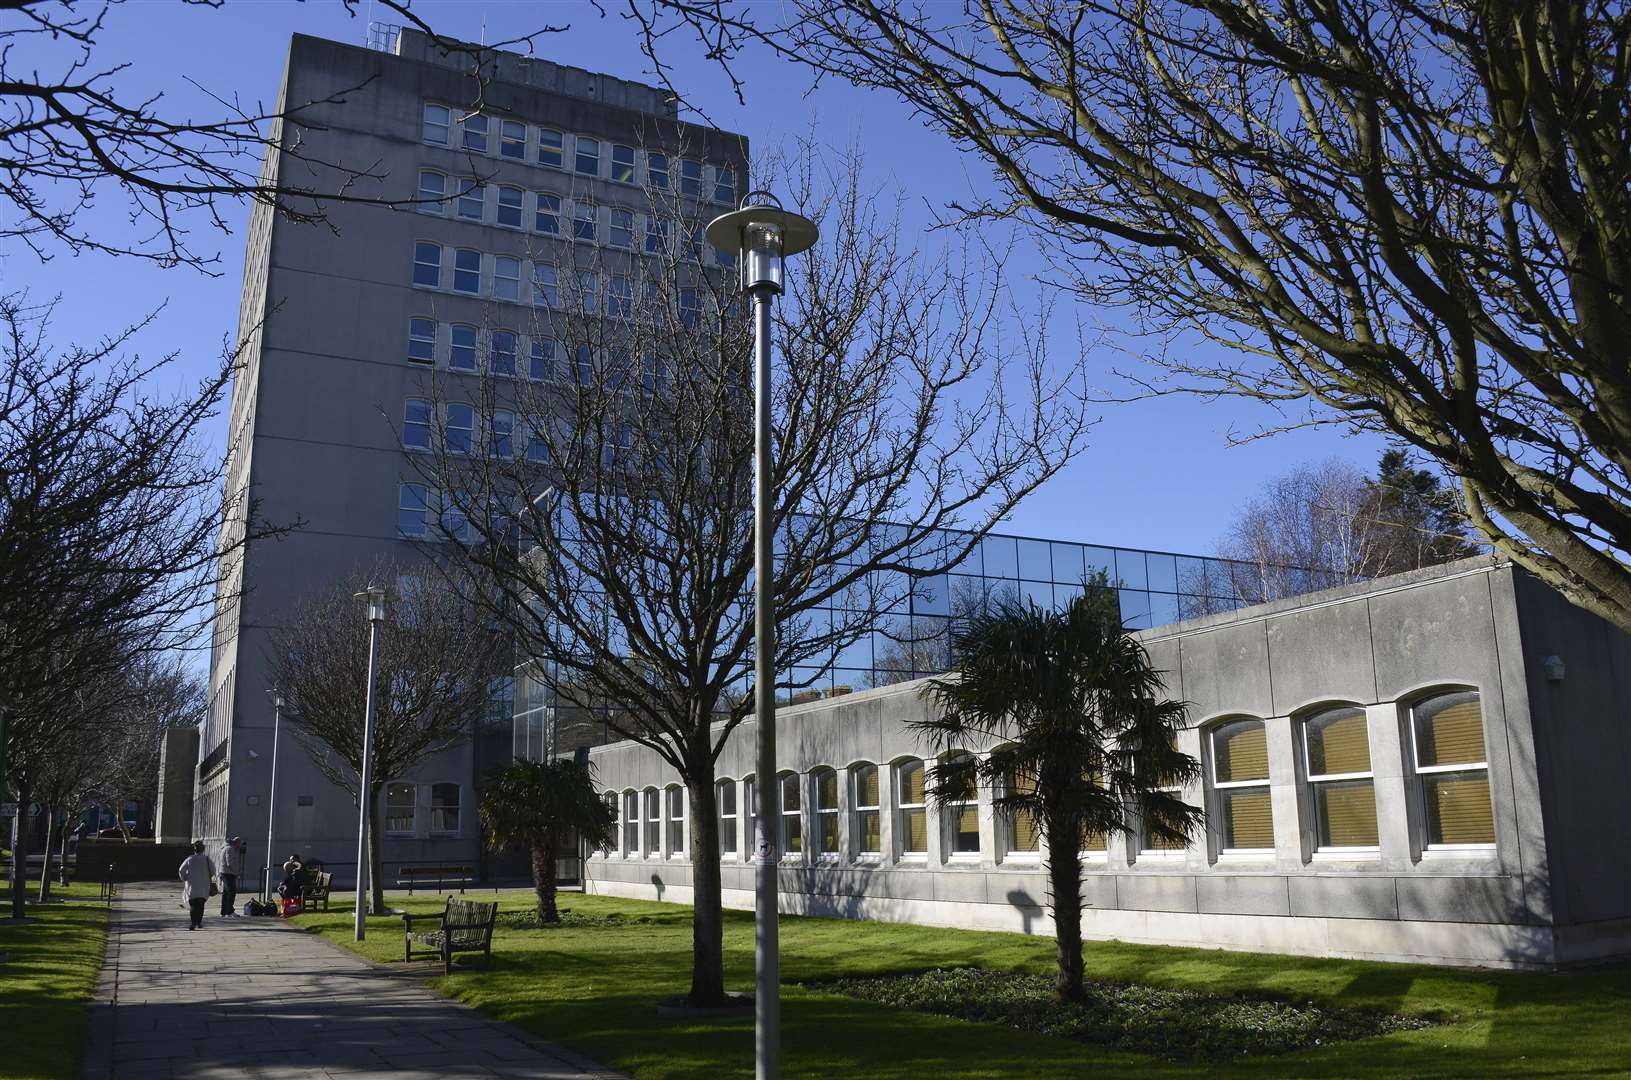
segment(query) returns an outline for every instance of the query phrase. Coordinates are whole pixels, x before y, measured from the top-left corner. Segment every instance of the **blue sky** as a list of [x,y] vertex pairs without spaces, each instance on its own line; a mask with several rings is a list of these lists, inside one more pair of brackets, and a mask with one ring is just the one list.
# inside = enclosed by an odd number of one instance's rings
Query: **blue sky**
[[[1335,455],[1370,469],[1383,445],[1372,437],[1345,437],[1333,429],[1305,430],[1231,449],[1226,437],[1280,422],[1274,412],[1242,402],[1169,398],[1101,408],[1086,454],[1016,510],[1005,531],[1106,544],[1207,552],[1239,507],[1268,478],[1301,462]],[[979,162],[959,154],[890,97],[831,83],[809,94],[807,76],[753,56],[745,61],[747,105],[738,105],[721,75],[677,39],[671,59],[685,92],[720,126],[746,133],[757,148],[811,133],[832,146],[860,143],[872,182],[897,185],[907,196],[908,222],[918,229],[930,223],[933,209],[984,188],[988,177]],[[356,19],[336,0],[231,0],[221,9],[184,6],[177,0],[134,0],[110,10],[98,54],[104,65],[129,60],[115,84],[127,95],[164,91],[171,111],[203,120],[213,108],[182,76],[219,95],[270,102],[275,96],[290,34],[297,31],[362,44],[370,5],[361,0]],[[0,248],[0,287],[62,296],[55,336],[58,342],[99,337],[165,303],[164,311],[136,343],[143,355],[180,351],[174,377],[202,375],[236,327],[247,207],[227,207],[232,234],[207,236],[205,222],[196,222],[199,244],[221,251],[220,278],[184,269],[161,270],[130,259],[62,255],[43,265],[18,244]],[[500,41],[546,22],[571,24],[568,32],[538,39],[537,55],[627,78],[648,79],[631,27],[614,13],[603,19],[590,4],[571,2],[418,2],[413,8],[446,34]],[[1137,364],[1121,342],[1097,346],[1088,359],[1096,377]],[[1072,308],[1066,301],[1055,315],[1094,323],[1117,320],[1116,314]],[[109,230],[125,227],[115,206],[98,208]],[[1016,267],[1040,268],[1022,236]],[[1054,335],[1059,344],[1074,343],[1074,332]],[[1010,287],[1028,292],[1029,282],[1010,278]],[[938,248],[939,237],[924,237],[924,247]]]

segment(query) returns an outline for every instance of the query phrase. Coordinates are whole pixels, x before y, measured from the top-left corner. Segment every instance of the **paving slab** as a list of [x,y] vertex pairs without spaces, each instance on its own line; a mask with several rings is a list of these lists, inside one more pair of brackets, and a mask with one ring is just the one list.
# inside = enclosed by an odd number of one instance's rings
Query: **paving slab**
[[[618,1073],[435,993],[414,979],[395,975],[320,938],[273,918],[219,918],[212,903],[203,930],[189,931],[178,884],[135,884],[122,887],[110,919],[107,955],[95,999],[83,1078],[93,1080],[157,1077],[280,1080],[284,1078],[343,1077],[349,1080],[524,1076],[552,1080],[624,1080]],[[456,1050],[436,1035],[453,1030],[459,1034]]]

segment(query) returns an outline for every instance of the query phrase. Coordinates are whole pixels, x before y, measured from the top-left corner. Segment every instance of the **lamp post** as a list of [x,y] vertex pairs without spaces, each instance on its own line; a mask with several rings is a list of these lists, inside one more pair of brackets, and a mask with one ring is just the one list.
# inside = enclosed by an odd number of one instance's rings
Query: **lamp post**
[[771,517],[771,317],[774,298],[783,292],[783,259],[813,247],[819,233],[814,222],[783,209],[773,195],[755,191],[743,197],[739,209],[712,220],[704,234],[712,247],[738,257],[742,288],[752,299],[754,326],[755,440],[754,511],[755,529],[755,710],[757,721],[757,798],[755,943],[756,963],[756,1075],[759,1080],[775,1080],[779,1075],[780,1039],[778,907],[776,831],[778,821],[774,700],[774,628],[772,615],[774,526]]
[[365,939],[367,874],[366,843],[370,803],[375,675],[379,625],[384,621],[388,595],[383,586],[371,586],[353,595],[365,602],[367,618],[370,626],[365,698],[364,735],[359,782],[359,823],[354,925],[355,940],[361,941]]
[[267,692],[274,706],[274,742],[271,765],[271,775],[268,798],[268,821],[265,860],[263,871],[263,900],[269,902],[271,893],[270,880],[274,847],[275,803],[279,744],[280,740],[281,712],[284,705],[284,699],[280,690],[274,688]]

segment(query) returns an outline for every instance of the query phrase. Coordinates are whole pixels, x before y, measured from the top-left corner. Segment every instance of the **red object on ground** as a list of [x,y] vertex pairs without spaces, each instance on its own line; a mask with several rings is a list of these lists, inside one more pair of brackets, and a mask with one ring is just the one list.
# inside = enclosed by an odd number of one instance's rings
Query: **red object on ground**
[[302,913],[303,907],[300,900],[296,899],[281,899],[281,917],[288,918]]

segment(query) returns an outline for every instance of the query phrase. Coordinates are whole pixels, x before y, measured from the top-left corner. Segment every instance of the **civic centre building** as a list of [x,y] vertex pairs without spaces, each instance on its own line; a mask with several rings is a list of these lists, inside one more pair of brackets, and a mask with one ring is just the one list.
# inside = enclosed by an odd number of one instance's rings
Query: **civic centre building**
[[[1207,826],[1182,848],[1130,833],[1088,839],[1083,933],[1087,938],[1446,964],[1552,968],[1631,953],[1631,639],[1503,561],[1478,559],[1153,627],[1140,633],[1173,698],[1188,702],[1190,721],[1179,746],[1203,764],[1203,778],[1183,794],[1207,811]],[[1047,934],[1045,844],[1027,821],[1004,820],[983,788],[966,804],[926,801],[926,777],[936,763],[908,725],[931,708],[920,679],[778,710],[780,888],[783,911]],[[620,813],[617,843],[585,862],[590,892],[684,902],[690,897],[683,790],[672,770],[648,749],[626,741],[590,750],[598,782]],[[752,907],[755,723],[734,730],[718,763],[725,902]]]

